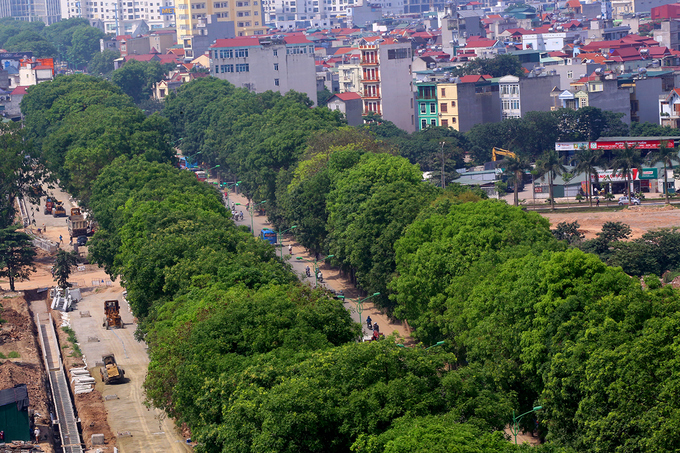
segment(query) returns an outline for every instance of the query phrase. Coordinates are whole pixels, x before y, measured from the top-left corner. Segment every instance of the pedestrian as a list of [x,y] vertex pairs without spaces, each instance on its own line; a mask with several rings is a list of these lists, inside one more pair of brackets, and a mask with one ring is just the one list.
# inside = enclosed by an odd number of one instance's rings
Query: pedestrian
[[73,239],[74,238],[70,237],[69,245],[73,245]]
[[36,426],[34,430],[35,442],[35,443],[39,443],[40,441],[40,429]]
[[59,237],[60,243],[63,243],[63,238],[61,234]]
[[599,207],[599,198],[600,197],[596,198],[596,207]]
[[46,226],[43,222],[42,231],[45,232],[46,232]]

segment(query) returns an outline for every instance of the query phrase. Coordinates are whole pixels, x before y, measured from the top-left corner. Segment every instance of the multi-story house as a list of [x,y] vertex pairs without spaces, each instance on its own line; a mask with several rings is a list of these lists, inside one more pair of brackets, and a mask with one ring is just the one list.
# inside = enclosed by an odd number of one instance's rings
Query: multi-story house
[[62,18],[80,17],[88,19],[91,24],[100,22],[104,24],[104,32],[119,35],[128,34],[134,27],[134,22],[144,21],[151,30],[170,27],[175,24],[173,1],[169,0],[145,1],[136,1],[112,0],[94,1],[60,0]]
[[413,110],[412,78],[411,71],[412,54],[410,41],[400,42],[391,39],[374,41],[370,44],[362,40],[359,49],[361,53],[360,58],[360,65],[362,69],[359,93],[362,97],[364,114],[375,113],[392,122],[400,128],[410,132],[415,131],[415,116]]
[[664,96],[659,99],[659,124],[662,126],[669,126],[675,128],[680,127],[680,89],[675,88],[668,95]]
[[437,86],[436,82],[418,82],[416,88],[417,117],[418,119],[417,130],[423,130],[432,126],[440,126],[438,111]]
[[269,90],[285,93],[292,90],[306,94],[316,105],[317,98],[316,71],[314,55],[314,44],[302,35],[277,35],[273,37],[248,37],[228,39],[218,39],[210,48],[210,58],[211,72],[214,77],[227,80],[238,87],[244,87],[252,91],[260,93]]
[[533,111],[550,111],[554,102],[551,93],[555,87],[559,87],[560,79],[559,75],[547,75],[532,77],[521,78],[511,75],[507,75],[499,79],[499,94],[501,105],[501,119],[514,118],[519,118],[528,112]]

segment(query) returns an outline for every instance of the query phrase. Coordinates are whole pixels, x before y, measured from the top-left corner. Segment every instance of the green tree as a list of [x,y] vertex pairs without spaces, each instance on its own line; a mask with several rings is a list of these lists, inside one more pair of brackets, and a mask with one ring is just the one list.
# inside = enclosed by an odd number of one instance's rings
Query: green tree
[[105,34],[100,30],[94,27],[88,26],[81,26],[74,29],[71,39],[71,46],[68,51],[68,60],[76,69],[84,67],[92,59],[94,55],[100,52],[100,39],[104,38]]
[[117,85],[137,103],[145,99],[151,98],[153,84],[163,79],[167,72],[158,62],[141,62],[134,60],[129,60],[120,68],[112,73],[111,78],[112,82]]
[[18,231],[19,225],[4,227],[0,229],[0,277],[8,277],[11,292],[15,290],[15,282],[29,279],[30,274],[36,271],[33,260],[36,255],[36,253],[31,243],[31,237],[25,233]]
[[557,151],[551,149],[544,152],[536,162],[534,171],[537,176],[543,176],[547,175],[549,187],[549,195],[551,206],[551,210],[554,210],[555,205],[554,194],[554,181],[557,176],[567,171],[561,160],[557,152]]
[[488,74],[494,77],[502,77],[508,75],[513,75],[519,77],[524,77],[524,70],[518,57],[510,54],[499,54],[492,58],[481,58],[475,59],[465,65],[456,73],[460,75],[475,74],[484,75]]
[[102,75],[107,76],[114,71],[114,60],[120,57],[120,52],[116,50],[107,49],[102,52],[94,54],[88,63],[87,68],[89,74],[96,75]]
[[556,229],[552,230],[552,232],[556,239],[565,241],[570,245],[579,243],[585,236],[583,233],[579,232],[580,225],[577,220],[573,222],[561,222],[558,224]]
[[0,128],[0,195],[0,228],[6,228],[14,224],[16,217],[16,200],[23,198],[38,204],[42,191],[41,185],[45,177],[45,171],[41,162],[36,158],[35,151],[30,141],[26,140],[26,131],[17,123],[1,123]]
[[328,101],[333,95],[325,86],[323,90],[317,92],[317,105],[320,106],[326,106]]
[[643,159],[639,150],[636,145],[629,145],[628,143],[624,143],[624,148],[617,151],[615,156],[610,163],[610,166],[614,174],[621,173],[625,175],[626,179],[626,193],[628,197],[629,206],[632,206],[632,173],[633,169],[637,169],[640,173],[642,170]]
[[513,181],[514,195],[514,205],[519,206],[519,200],[518,196],[519,192],[519,187],[522,183],[524,174],[526,171],[531,169],[531,164],[528,158],[520,154],[516,158],[510,157],[506,158],[503,165],[505,166],[504,172],[511,175]]
[[666,200],[666,204],[670,204],[668,186],[668,168],[673,169],[673,162],[680,162],[680,158],[678,154],[678,147],[669,147],[666,143],[662,143],[661,147],[650,155],[650,165],[654,165],[659,162],[663,163],[664,173],[664,191]]
[[590,207],[592,207],[592,179],[598,180],[598,167],[601,163],[602,151],[585,148],[581,148],[576,150],[574,158],[575,165],[574,169],[575,173],[585,173],[588,191],[587,195],[590,203]]
[[53,276],[59,288],[65,289],[72,286],[68,281],[72,271],[77,265],[77,261],[78,255],[74,252],[67,252],[60,249],[57,253],[54,266],[53,267]]

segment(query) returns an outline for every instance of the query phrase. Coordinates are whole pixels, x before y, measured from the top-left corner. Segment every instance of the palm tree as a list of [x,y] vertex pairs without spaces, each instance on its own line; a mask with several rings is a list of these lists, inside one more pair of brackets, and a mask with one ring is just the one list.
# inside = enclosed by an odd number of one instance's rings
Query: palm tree
[[549,191],[549,195],[551,203],[551,210],[554,210],[555,203],[554,198],[554,180],[557,176],[567,171],[561,160],[556,150],[546,150],[536,162],[535,169],[535,174],[540,177],[548,174]]
[[519,201],[518,196],[519,186],[522,182],[524,172],[531,169],[530,161],[525,156],[519,155],[515,158],[511,157],[504,159],[504,167],[505,165],[504,173],[510,174],[513,180],[514,192],[514,205],[518,207]]
[[576,161],[575,170],[575,174],[585,173],[586,177],[590,207],[592,207],[592,184],[591,177],[593,177],[597,180],[598,171],[597,166],[601,161],[602,155],[603,154],[601,150],[594,150],[584,147],[582,147],[576,151],[572,162]]
[[632,170],[637,169],[640,173],[643,160],[639,150],[636,145],[629,145],[628,143],[624,143],[624,148],[618,151],[616,155],[610,164],[613,174],[616,174],[620,171],[626,175],[628,200],[630,207],[632,204],[632,193],[631,186]]
[[678,149],[674,147],[669,147],[666,142],[662,142],[662,144],[658,151],[654,152],[650,155],[650,164],[655,165],[656,163],[663,162],[664,166],[664,189],[666,201],[666,204],[670,204],[668,189],[667,172],[668,168],[673,169],[673,162],[680,162],[680,158],[678,154]]

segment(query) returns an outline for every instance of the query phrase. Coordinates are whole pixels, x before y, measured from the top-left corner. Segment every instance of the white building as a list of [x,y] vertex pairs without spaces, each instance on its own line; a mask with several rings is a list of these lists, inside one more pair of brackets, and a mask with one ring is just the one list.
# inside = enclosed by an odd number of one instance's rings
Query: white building
[[81,17],[89,20],[91,24],[101,21],[104,25],[104,32],[119,35],[123,35],[134,27],[131,22],[144,20],[152,30],[174,26],[175,22],[174,13],[174,1],[170,0],[144,1],[133,1],[113,0],[93,1],[61,0],[61,14],[63,19],[74,17]]
[[314,44],[302,35],[277,35],[273,37],[249,37],[229,39],[219,39],[210,48],[210,63],[212,76],[228,81],[238,87],[244,87],[259,93],[269,90],[285,93],[292,90],[306,94],[316,105],[317,98],[316,77],[316,69],[314,55]]
[[576,41],[584,42],[588,37],[588,30],[581,30],[577,31],[562,32],[548,33],[528,34],[522,35],[522,41],[525,47],[533,49],[533,50],[550,52],[557,51],[563,51],[568,44],[572,44]]
[[550,93],[555,87],[559,86],[560,80],[560,75],[549,75],[533,77],[526,77],[521,79],[512,75],[507,75],[499,79],[499,94],[501,105],[501,115],[502,119],[513,118],[519,118],[528,112],[533,111],[550,111],[554,103],[553,98]]

